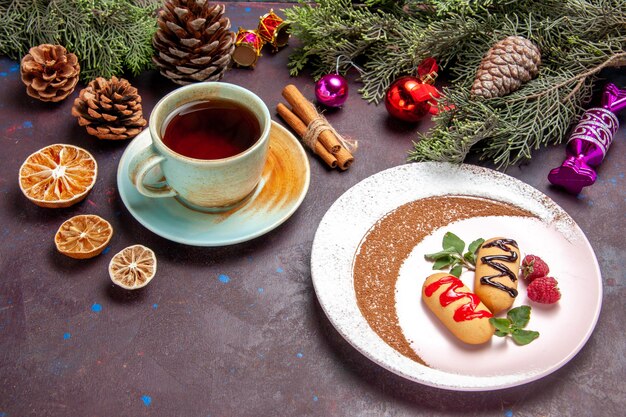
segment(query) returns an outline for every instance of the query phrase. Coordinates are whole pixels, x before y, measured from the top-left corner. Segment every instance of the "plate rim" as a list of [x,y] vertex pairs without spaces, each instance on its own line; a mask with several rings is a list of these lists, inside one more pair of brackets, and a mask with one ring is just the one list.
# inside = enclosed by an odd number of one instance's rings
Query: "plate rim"
[[[311,256],[311,268],[312,280],[315,292],[322,309],[337,332],[359,352],[378,365],[398,375],[415,382],[437,388],[456,391],[489,391],[509,388],[529,383],[544,377],[558,370],[571,360],[585,346],[596,326],[601,312],[603,293],[601,270],[593,248],[583,231],[567,212],[546,195],[528,184],[506,174],[488,168],[467,164],[454,164],[443,162],[419,162],[393,167],[376,173],[362,180],[343,193],[331,206],[320,221],[313,240]],[[455,374],[422,365],[404,356],[383,341],[373,330],[356,307],[366,326],[360,326],[358,331],[369,331],[369,336],[379,340],[378,345],[387,352],[374,352],[361,345],[362,340],[354,334],[355,327],[345,327],[335,312],[330,310],[330,303],[325,302],[327,296],[316,260],[324,250],[323,234],[327,231],[324,228],[332,224],[332,219],[336,217],[341,205],[362,189],[376,184],[377,180],[383,176],[394,175],[396,171],[403,170],[408,174],[425,170],[431,173],[445,171],[464,174],[485,174],[513,184],[530,193],[537,199],[536,203],[555,211],[555,215],[564,216],[576,232],[577,236],[593,256],[593,267],[597,275],[596,285],[598,296],[591,310],[594,315],[589,326],[578,342],[566,356],[545,370],[529,374],[517,373],[504,378],[500,376],[475,376]],[[452,192],[411,196],[407,201],[397,205],[388,212],[408,202],[437,195],[459,195],[459,193]],[[353,282],[352,267],[355,260],[349,259],[351,273],[349,279],[353,291]],[[446,382],[452,377],[462,382],[453,384]],[[394,358],[394,363],[383,360],[386,355]],[[368,230],[381,218],[377,217],[368,227]],[[465,195],[475,195],[470,192]],[[346,302],[353,302],[352,298]],[[475,196],[489,198],[479,195]]]
[[[282,131],[288,139],[294,152],[300,156],[303,162],[305,173],[303,186],[297,199],[290,204],[290,209],[272,223],[251,233],[245,234],[236,238],[217,240],[212,239],[192,240],[184,237],[164,232],[149,222],[138,212],[132,206],[128,200],[128,196],[125,189],[129,187],[134,187],[127,176],[129,159],[137,146],[143,141],[149,141],[150,134],[149,129],[145,129],[128,144],[119,160],[116,178],[118,192],[126,209],[143,227],[163,238],[174,242],[199,247],[221,247],[246,242],[266,234],[278,227],[289,219],[301,205],[308,192],[310,184],[310,165],[306,152],[292,133],[282,125],[272,120],[270,129],[275,128]],[[181,204],[182,209],[192,211],[191,209],[185,207]],[[206,212],[207,217],[213,215]]]

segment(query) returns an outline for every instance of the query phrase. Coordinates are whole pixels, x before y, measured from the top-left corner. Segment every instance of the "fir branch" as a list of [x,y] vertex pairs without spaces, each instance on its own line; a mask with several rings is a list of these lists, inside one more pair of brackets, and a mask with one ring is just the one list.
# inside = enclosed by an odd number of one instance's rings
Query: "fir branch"
[[15,51],[20,49],[22,41],[22,26],[26,18],[26,14],[27,12],[23,4],[9,0],[0,0],[0,44],[3,50],[11,51]]
[[17,60],[21,59],[31,47],[45,43],[60,44],[78,56],[81,67],[81,79],[89,80],[99,76],[108,78],[128,70],[135,75],[152,66],[151,58],[153,54],[151,40],[156,28],[155,13],[160,4],[158,0],[0,0],[0,53]]
[[[293,33],[304,43],[289,60],[294,75],[308,65],[313,66],[313,75],[329,72],[339,53],[358,61],[366,72],[361,76],[363,86],[360,91],[365,99],[376,102],[381,101],[390,83],[399,76],[413,73],[422,58],[433,55],[451,76],[452,85],[444,91],[441,108],[455,108],[434,117],[435,127],[420,136],[409,156],[410,160],[432,160],[462,162],[470,151],[475,151],[502,168],[531,157],[533,150],[563,141],[571,125],[582,112],[582,106],[589,101],[599,72],[605,68],[626,65],[626,2],[618,0],[400,0],[394,8],[387,0],[369,0],[366,5],[352,5],[348,0],[319,0],[316,6],[303,5],[284,11],[294,23]],[[468,94],[481,58],[493,43],[511,35],[520,35],[535,41],[542,53],[542,64],[538,77],[508,96],[487,100],[476,100]]]
[[573,96],[584,84],[587,78],[599,72],[603,69],[609,67],[617,67],[626,65],[626,52],[621,52],[610,56],[601,64],[594,67],[586,71],[566,79],[563,81],[550,86],[544,90],[530,95],[523,96],[515,100],[530,100],[537,99],[556,90],[560,89],[572,83],[576,82],[574,89],[566,96],[564,100],[567,100]]
[[[364,64],[365,72],[360,79],[365,83],[360,91],[366,100],[371,100],[377,103],[383,100],[386,92],[390,84],[401,75],[414,73],[417,66],[424,56],[418,49],[419,44],[414,41],[414,34],[425,28],[423,23],[407,20],[396,24],[393,29],[386,32],[384,37],[379,36],[377,40],[382,40],[371,45],[369,51],[371,58]],[[386,42],[387,36],[396,40],[392,45]]]
[[393,35],[399,23],[395,15],[379,10],[372,10],[361,7],[354,8],[349,0],[319,0],[319,7],[314,7],[301,1],[301,6],[283,10],[287,18],[293,22],[292,33],[303,42],[304,46],[296,49],[290,59],[289,66],[291,75],[296,76],[307,64],[312,64],[314,77],[320,76],[334,68],[338,56],[342,55],[354,61],[359,57],[370,54],[372,46],[378,43],[383,43],[388,45],[390,40],[397,38]]
[[[572,74],[555,73],[531,81],[524,87],[524,91],[541,93],[535,99],[525,100],[521,89],[507,96],[486,100],[477,100],[471,97],[469,88],[444,89],[445,101],[441,103],[441,107],[454,105],[456,107],[434,118],[435,125],[428,133],[419,135],[420,139],[409,154],[409,160],[414,161],[436,160],[461,163],[472,149],[479,152],[482,159],[490,160],[500,168],[515,164],[531,157],[532,151],[546,145],[560,143],[566,135],[572,120],[583,111],[582,104],[589,100],[592,92],[592,80],[589,79],[575,91],[576,86],[563,82],[576,76]],[[564,84],[558,89],[550,88],[555,84]]]
[[[473,77],[476,67],[484,53],[497,38],[493,33],[493,29],[499,18],[495,16],[471,16],[453,15],[444,19],[432,22],[423,33],[418,46],[420,55],[424,57],[429,56],[435,56],[443,68],[451,68],[459,81]],[[464,62],[464,66],[454,66],[455,62]]]

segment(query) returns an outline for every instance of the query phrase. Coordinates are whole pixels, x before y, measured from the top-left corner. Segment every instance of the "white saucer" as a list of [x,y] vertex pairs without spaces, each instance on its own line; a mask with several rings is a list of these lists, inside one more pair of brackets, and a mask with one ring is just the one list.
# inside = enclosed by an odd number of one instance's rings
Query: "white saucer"
[[120,159],[117,176],[118,189],[124,204],[137,221],[156,234],[172,241],[195,246],[221,246],[239,243],[258,237],[274,229],[287,220],[301,204],[308,190],[310,179],[310,170],[308,160],[304,150],[296,138],[287,130],[276,122],[272,122],[268,157],[260,185],[255,193],[243,204],[226,212],[213,214],[196,211],[185,206],[173,198],[151,198],[140,195],[129,179],[128,165],[133,156],[151,143],[149,129],[145,130],[130,143]]

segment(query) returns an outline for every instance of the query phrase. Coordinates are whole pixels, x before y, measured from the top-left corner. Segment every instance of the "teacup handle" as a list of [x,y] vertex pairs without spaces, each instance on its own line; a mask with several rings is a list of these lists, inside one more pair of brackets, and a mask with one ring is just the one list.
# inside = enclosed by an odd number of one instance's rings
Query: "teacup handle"
[[150,171],[166,159],[166,158],[155,151],[152,145],[150,145],[134,156],[129,165],[130,169],[129,174],[131,181],[142,195],[155,198],[172,197],[177,195],[177,192],[167,185],[165,181],[155,184],[145,184],[145,177]]

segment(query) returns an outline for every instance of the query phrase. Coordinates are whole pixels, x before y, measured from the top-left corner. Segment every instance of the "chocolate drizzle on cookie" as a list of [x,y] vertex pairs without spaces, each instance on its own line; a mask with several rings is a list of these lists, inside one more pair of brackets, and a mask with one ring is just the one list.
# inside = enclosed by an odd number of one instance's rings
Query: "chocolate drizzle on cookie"
[[518,260],[518,254],[507,245],[510,245],[518,249],[517,241],[510,239],[499,239],[494,241],[484,244],[482,248],[497,247],[504,252],[508,252],[510,255],[489,255],[481,257],[481,261],[489,266],[499,272],[499,274],[481,277],[480,282],[483,284],[489,285],[506,292],[514,299],[518,294],[518,291],[514,288],[509,287],[493,280],[493,279],[505,276],[508,276],[513,283],[517,280],[517,276],[509,267],[497,261],[514,262]]

